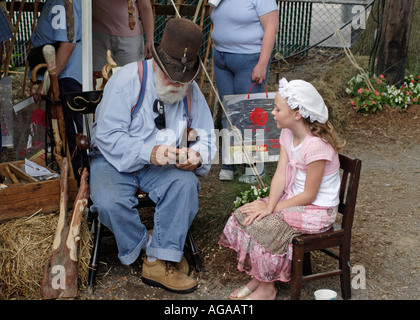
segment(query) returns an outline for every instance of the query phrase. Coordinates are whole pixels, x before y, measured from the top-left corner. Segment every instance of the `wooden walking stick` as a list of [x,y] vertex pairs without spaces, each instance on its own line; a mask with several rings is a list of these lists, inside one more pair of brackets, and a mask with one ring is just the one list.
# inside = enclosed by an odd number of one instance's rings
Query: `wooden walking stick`
[[52,252],[49,260],[45,265],[43,277],[41,283],[41,299],[74,298],[78,296],[78,271],[77,264],[78,260],[77,251],[77,246],[80,239],[80,224],[82,215],[87,205],[89,196],[88,181],[88,173],[86,167],[82,174],[79,190],[74,203],[70,225],[69,223],[67,206],[68,198],[68,159],[63,157],[60,181],[61,190],[59,218],[52,247]]
[[[55,104],[59,99],[59,89],[58,82],[56,74],[56,56],[54,47],[50,45],[45,45],[43,49],[43,54],[45,59],[48,72],[49,81],[48,96],[52,102],[51,109],[51,125],[53,133],[54,144],[54,148],[52,152],[61,172],[62,169],[62,153],[61,155],[62,147],[63,135],[60,134],[60,128],[57,109],[59,107]],[[48,79],[44,79],[44,85],[46,80]]]
[[210,50],[211,50],[211,44],[212,40],[211,39],[212,25],[210,26],[209,37],[207,43],[205,55],[203,66],[202,74],[201,75],[200,90],[202,89],[204,80],[204,70],[207,66],[207,62]]
[[65,8],[66,18],[66,22],[67,34],[68,42],[73,42],[74,38],[74,17],[73,0],[63,0],[63,3]]
[[[43,299],[51,299],[58,298],[60,294],[59,290],[65,290],[67,283],[65,266],[66,264],[66,255],[64,246],[67,232],[68,230],[67,210],[68,194],[68,163],[67,158],[63,158],[60,174],[60,204],[59,217],[55,236],[52,247],[52,253],[50,259],[45,266],[43,278],[41,284],[41,295]],[[53,273],[58,275],[55,279]]]
[[[55,48],[51,45],[45,45],[42,50],[47,65],[47,69],[49,74],[50,84],[48,95],[53,103],[51,112],[52,114],[51,119],[52,117],[51,123],[53,130],[53,135],[55,143],[55,147],[53,153],[60,168],[62,158],[61,153],[63,142],[66,138],[66,129],[62,107],[60,101],[60,95],[57,75],[56,72],[56,57]],[[68,145],[66,145],[64,151],[67,157],[70,158],[70,154]],[[71,162],[69,163],[70,171],[70,176],[74,178],[74,175]]]

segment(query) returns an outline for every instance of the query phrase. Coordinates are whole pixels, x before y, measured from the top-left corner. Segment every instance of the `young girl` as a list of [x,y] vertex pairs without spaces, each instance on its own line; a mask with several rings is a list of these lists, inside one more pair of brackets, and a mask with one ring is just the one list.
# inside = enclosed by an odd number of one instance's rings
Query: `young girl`
[[273,281],[290,281],[292,253],[292,240],[296,235],[320,233],[329,229],[335,221],[339,202],[338,195],[340,184],[338,152],[342,146],[338,140],[332,126],[328,121],[328,110],[321,96],[311,84],[301,80],[288,81],[284,78],[279,81],[279,89],[275,99],[275,106],[272,113],[278,128],[282,128],[280,138],[281,148],[277,168],[271,183],[269,198],[249,203],[237,209],[227,222],[219,243],[236,251],[238,260],[238,269],[254,277],[250,282],[230,295],[230,299],[275,299],[277,293]]

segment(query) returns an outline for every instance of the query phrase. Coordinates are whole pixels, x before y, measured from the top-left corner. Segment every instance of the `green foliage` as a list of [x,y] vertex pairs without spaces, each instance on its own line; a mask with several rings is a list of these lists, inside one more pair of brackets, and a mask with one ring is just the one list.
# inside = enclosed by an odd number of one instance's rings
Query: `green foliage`
[[240,196],[236,197],[235,201],[234,202],[234,210],[247,203],[253,202],[253,201],[265,198],[269,195],[269,187],[261,188],[255,186],[251,186],[251,188],[240,193]]

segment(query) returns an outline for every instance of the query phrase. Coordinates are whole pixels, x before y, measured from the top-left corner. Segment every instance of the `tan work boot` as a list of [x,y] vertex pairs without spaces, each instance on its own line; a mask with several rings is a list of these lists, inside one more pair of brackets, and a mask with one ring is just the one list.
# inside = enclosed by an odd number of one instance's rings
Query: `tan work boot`
[[185,257],[183,256],[182,255],[182,260],[178,263],[174,263],[175,268],[180,272],[186,275],[189,275],[190,273],[190,267]]
[[169,291],[182,294],[187,293],[193,292],[197,288],[198,284],[196,280],[178,271],[171,262],[163,261],[158,259],[153,262],[149,262],[146,257],[143,262],[142,271],[142,279],[144,283],[150,285],[154,286],[161,287]]
[[[175,268],[180,272],[184,274],[189,275],[190,273],[190,267],[187,260],[186,259],[184,255],[183,254],[181,262],[175,263],[174,264]],[[153,230],[154,229],[149,229],[151,230],[148,230],[149,235],[152,236]]]

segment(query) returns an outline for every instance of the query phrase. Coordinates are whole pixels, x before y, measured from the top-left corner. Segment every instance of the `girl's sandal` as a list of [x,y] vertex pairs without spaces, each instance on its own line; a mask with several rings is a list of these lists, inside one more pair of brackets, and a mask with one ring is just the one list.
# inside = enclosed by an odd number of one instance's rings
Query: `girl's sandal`
[[[229,295],[229,298],[232,300],[242,300],[248,297],[252,292],[253,291],[249,290],[247,286],[245,284],[244,286],[240,288],[234,292]],[[236,296],[233,296],[233,295],[236,291]]]
[[[244,297],[243,300],[255,300],[253,299],[248,295],[249,296]],[[277,300],[277,294],[278,290],[276,288],[275,291],[275,295],[273,300]]]

